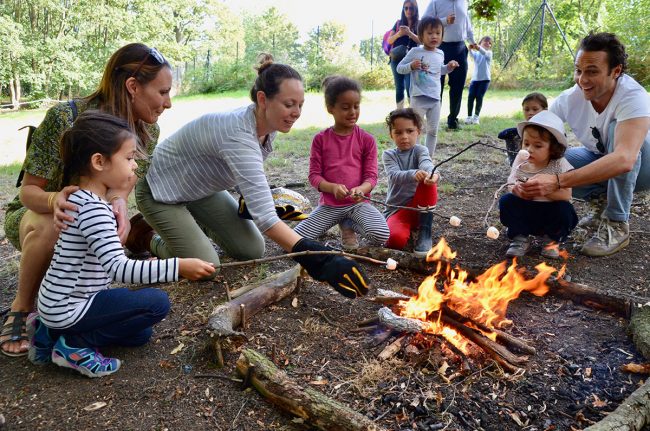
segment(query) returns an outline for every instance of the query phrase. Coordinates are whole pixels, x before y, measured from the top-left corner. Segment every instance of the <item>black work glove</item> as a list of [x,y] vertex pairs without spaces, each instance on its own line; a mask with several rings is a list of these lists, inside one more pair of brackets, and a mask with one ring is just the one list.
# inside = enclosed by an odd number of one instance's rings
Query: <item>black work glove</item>
[[[308,255],[293,257],[295,261],[305,268],[309,275],[316,280],[327,282],[342,295],[350,298],[354,298],[367,294],[368,290],[368,286],[367,279],[360,266],[353,260],[337,255],[318,254],[320,255]],[[302,238],[293,247],[292,252],[313,251],[332,251],[333,249],[310,239]]]
[[[278,216],[281,220],[298,221],[308,218],[309,215],[295,209],[293,205],[288,205],[280,206],[276,205],[275,209]],[[252,219],[252,217],[248,210],[246,203],[242,195],[239,199],[238,213],[239,217],[245,219]]]

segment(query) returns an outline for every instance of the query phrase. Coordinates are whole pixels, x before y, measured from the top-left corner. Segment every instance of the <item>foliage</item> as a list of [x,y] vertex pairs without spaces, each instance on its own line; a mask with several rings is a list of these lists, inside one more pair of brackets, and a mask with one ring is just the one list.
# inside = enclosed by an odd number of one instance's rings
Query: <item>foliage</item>
[[[381,46],[381,33],[350,47],[346,42],[345,27],[335,22],[324,22],[313,29],[302,43],[297,26],[275,7],[244,13],[242,17],[230,10],[222,0],[27,0],[8,0],[0,3],[0,95],[11,95],[14,103],[24,99],[61,98],[87,94],[96,88],[108,58],[116,49],[128,42],[141,41],[158,48],[175,67],[174,76],[181,92],[206,92],[248,88],[254,75],[252,68],[260,51],[272,53],[277,61],[291,64],[303,74],[308,88],[319,89],[322,79],[329,74],[345,74],[360,80],[365,88],[390,88],[393,84]],[[564,41],[549,11],[545,10],[545,26],[540,26],[542,0],[474,0],[470,6],[475,36],[491,35],[494,39],[493,85],[507,87],[568,86],[571,79],[572,60],[570,52],[589,31],[613,31],[623,40],[629,55],[629,73],[643,84],[650,85],[650,56],[646,47],[650,34],[650,0],[592,0],[588,1],[550,0],[548,4],[566,37]]]
[[476,16],[490,21],[494,20],[497,15],[497,13],[503,6],[503,0],[475,0],[470,6]]

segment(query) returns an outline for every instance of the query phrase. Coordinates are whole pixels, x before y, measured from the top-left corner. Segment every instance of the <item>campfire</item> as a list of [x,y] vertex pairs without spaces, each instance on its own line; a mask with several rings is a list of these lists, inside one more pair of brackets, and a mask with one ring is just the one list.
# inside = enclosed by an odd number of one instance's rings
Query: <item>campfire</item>
[[558,270],[544,263],[537,264],[535,277],[529,278],[517,265],[516,259],[509,265],[505,262],[492,266],[480,275],[472,276],[466,271],[451,264],[456,256],[443,238],[428,254],[427,261],[438,263],[435,273],[424,280],[414,295],[401,295],[386,291],[380,292],[379,301],[392,306],[380,309],[377,321],[390,329],[413,334],[430,334],[442,338],[452,345],[454,350],[471,357],[474,346],[481,349],[508,371],[514,371],[527,361],[527,357],[517,355],[508,349],[527,354],[535,354],[535,349],[524,341],[503,331],[514,323],[506,317],[507,305],[525,291],[538,296],[544,296],[549,290],[546,282],[553,275],[562,276],[564,269]]

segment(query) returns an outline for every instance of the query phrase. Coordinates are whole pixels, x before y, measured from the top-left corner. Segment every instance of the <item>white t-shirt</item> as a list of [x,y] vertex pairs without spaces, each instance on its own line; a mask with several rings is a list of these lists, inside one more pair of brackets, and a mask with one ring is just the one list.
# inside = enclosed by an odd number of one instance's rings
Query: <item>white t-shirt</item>
[[[604,111],[598,114],[593,107],[590,101],[585,99],[582,91],[577,84],[561,93],[551,106],[550,111],[554,113],[570,126],[573,132],[584,147],[595,153],[600,153],[596,148],[597,139],[593,137],[591,128],[595,127],[599,130],[601,138],[606,147],[608,143],[608,126],[614,120],[619,123],[629,119],[645,117],[650,117],[650,97],[644,88],[628,75],[622,74],[618,79],[614,93]],[[650,131],[645,138],[650,140]]]

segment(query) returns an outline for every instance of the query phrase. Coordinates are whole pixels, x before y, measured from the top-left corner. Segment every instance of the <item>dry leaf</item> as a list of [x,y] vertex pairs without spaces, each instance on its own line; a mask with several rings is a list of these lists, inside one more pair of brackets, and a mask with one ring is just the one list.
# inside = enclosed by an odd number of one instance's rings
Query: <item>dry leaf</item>
[[449,368],[447,361],[444,361],[438,370],[438,374],[444,377],[447,369]]
[[586,368],[585,369],[584,376],[587,378],[591,378],[592,374],[592,368],[588,367]]
[[107,404],[106,402],[100,401],[91,404],[83,408],[83,410],[89,412],[97,410],[102,408],[106,406]]
[[298,298],[296,297],[294,297],[291,303],[291,304],[293,308],[297,308],[298,306]]
[[167,369],[175,368],[175,366],[169,361],[165,360],[161,360],[159,363],[159,367]]
[[600,408],[604,407],[608,405],[608,401],[604,400],[600,400],[598,396],[594,394],[592,394],[592,397],[594,398],[594,402],[593,400],[592,405],[596,408]]
[[328,380],[326,379],[322,379],[324,380],[318,380],[310,381],[309,384],[316,385],[324,385],[328,384]]
[[510,412],[510,416],[520,427],[524,427],[525,425],[521,420],[517,412],[512,412],[511,414]]
[[171,355],[174,355],[178,353],[185,347],[184,343],[180,343],[178,346],[171,351]]
[[627,363],[629,364],[622,365],[620,369],[624,372],[636,373],[643,374],[650,374],[650,363],[641,364],[631,363]]

